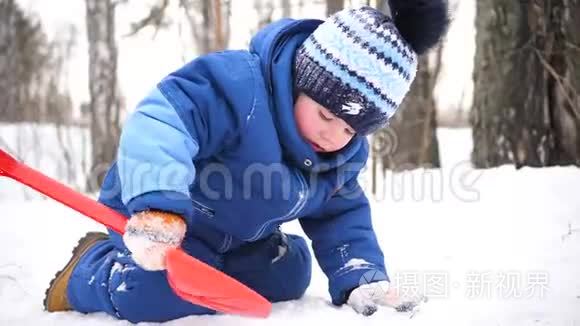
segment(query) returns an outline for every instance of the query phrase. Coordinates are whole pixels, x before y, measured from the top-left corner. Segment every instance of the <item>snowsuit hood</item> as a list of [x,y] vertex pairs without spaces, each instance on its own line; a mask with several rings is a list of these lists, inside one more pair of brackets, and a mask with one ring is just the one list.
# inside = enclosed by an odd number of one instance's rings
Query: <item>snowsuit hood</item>
[[348,291],[359,285],[367,273],[371,272],[374,281],[387,279],[383,256],[372,227],[370,205],[357,179],[368,157],[368,143],[364,137],[355,137],[343,150],[327,155],[318,155],[300,135],[294,119],[293,62],[295,50],[320,22],[313,20],[297,20],[285,19],[267,26],[254,37],[249,50],[222,51],[200,56],[167,76],[141,102],[124,123],[115,164],[110,168],[102,187],[99,200],[130,218],[135,213],[151,209],[171,212],[183,216],[188,225],[188,252],[195,257],[212,257],[218,262],[221,256],[242,246],[262,240],[277,232],[282,224],[297,219],[311,241],[318,263],[329,279],[329,292],[335,305],[345,303]]
[[[346,147],[333,155],[318,155],[302,137],[297,129],[294,114],[294,104],[297,96],[294,85],[294,62],[296,50],[304,41],[323,21],[317,20],[303,20],[283,19],[265,27],[252,38],[250,45],[250,51],[258,55],[264,80],[272,99],[272,113],[282,145],[285,149],[289,158],[296,164],[314,172],[321,172],[334,169],[348,162],[355,162],[364,163],[368,154],[368,148],[365,137],[355,136]],[[313,162],[310,166],[302,164],[306,161]]]

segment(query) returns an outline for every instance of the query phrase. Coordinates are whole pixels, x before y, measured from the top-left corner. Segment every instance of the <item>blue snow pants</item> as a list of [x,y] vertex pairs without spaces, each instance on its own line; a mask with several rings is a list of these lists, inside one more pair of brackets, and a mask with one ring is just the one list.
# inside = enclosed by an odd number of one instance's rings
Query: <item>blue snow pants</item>
[[[98,243],[83,255],[73,272],[67,288],[68,299],[74,310],[85,313],[104,312],[117,318],[127,320],[135,323],[144,321],[161,322],[192,315],[216,314],[216,311],[184,301],[173,293],[167,281],[165,271],[153,272],[143,270],[133,261],[121,238],[117,233],[110,232],[110,239]],[[218,254],[207,247],[203,242],[187,236],[182,246],[186,252],[231,276],[273,302],[292,300],[300,298],[305,292],[310,283],[311,275],[311,256],[305,240],[299,236],[287,234],[277,231],[267,238],[247,244],[224,254]],[[284,256],[278,255],[285,251]],[[280,251],[281,246],[286,248]]]

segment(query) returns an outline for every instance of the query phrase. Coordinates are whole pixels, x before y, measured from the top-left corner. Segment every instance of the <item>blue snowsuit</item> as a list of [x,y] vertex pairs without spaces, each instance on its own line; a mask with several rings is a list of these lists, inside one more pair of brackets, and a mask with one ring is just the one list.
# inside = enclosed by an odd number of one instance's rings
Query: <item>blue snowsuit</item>
[[[318,154],[300,136],[294,120],[293,59],[296,49],[322,21],[284,19],[264,27],[252,40],[249,50],[223,51],[198,57],[162,80],[127,120],[122,133],[116,162],[109,168],[98,200],[128,217],[139,211],[154,209],[177,213],[185,218],[188,228],[183,247],[189,254],[232,276],[274,302],[301,298],[311,281],[311,257],[306,241],[301,237],[280,232],[279,225],[297,218],[310,239],[318,263],[328,278],[331,301],[338,306],[346,302],[348,291],[365,282],[387,280],[383,256],[372,227],[369,204],[356,179],[368,158],[368,144],[364,136],[357,136],[338,153]],[[101,311],[131,321],[163,321],[194,314],[210,314],[215,312],[186,302],[174,295],[167,283],[164,272],[146,272],[134,263],[120,236],[111,231],[111,240],[101,242],[84,255],[73,272],[67,294],[74,309],[81,312]]]

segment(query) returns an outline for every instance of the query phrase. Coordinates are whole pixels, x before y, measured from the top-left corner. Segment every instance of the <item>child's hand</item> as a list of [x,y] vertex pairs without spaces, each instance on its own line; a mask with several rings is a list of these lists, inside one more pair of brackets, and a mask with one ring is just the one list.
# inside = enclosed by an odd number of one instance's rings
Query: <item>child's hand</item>
[[365,316],[370,316],[378,310],[378,305],[391,307],[400,312],[404,312],[413,311],[418,305],[420,301],[414,300],[403,300],[399,295],[397,289],[391,287],[389,282],[385,281],[381,281],[368,284],[364,284],[354,289],[351,293],[347,302],[355,311]]
[[167,250],[171,248],[180,247],[186,232],[186,223],[180,216],[170,213],[158,211],[143,211],[132,216],[127,223],[123,239],[126,246],[131,252],[133,260],[141,267],[146,270],[152,271],[165,270],[165,255]]

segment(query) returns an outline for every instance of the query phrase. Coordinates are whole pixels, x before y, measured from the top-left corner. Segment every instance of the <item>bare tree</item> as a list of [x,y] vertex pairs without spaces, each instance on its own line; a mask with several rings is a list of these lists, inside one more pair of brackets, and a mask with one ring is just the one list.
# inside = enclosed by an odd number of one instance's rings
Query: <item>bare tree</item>
[[[67,66],[76,35],[72,29],[59,31],[53,40],[48,39],[36,17],[26,13],[19,7],[17,2],[10,0],[0,0],[0,100],[3,104],[0,108],[0,120],[15,123],[8,131],[12,136],[0,141],[0,145],[34,166],[40,167],[54,153],[51,149],[47,149],[46,136],[51,132],[56,132],[61,151],[57,157],[56,171],[50,171],[60,178],[64,169],[67,183],[72,184],[77,175],[75,169],[78,165],[71,145],[72,103],[68,88],[67,73]],[[37,195],[23,188],[24,198],[31,198]]]
[[579,38],[580,0],[561,0],[511,1],[490,0],[477,2],[477,45],[474,78],[474,105],[470,119],[473,128],[474,148],[471,159],[476,167],[490,167],[505,164],[514,164],[518,167],[525,166],[544,166],[568,164],[580,165],[580,55]]
[[284,18],[290,17],[291,15],[291,0],[281,0],[282,16]]
[[12,122],[33,121],[40,121],[47,118],[42,113],[43,107],[39,107],[45,102],[44,96],[48,86],[48,73],[51,62],[51,51],[50,46],[39,22],[23,12],[23,11],[14,0],[1,0],[0,5],[0,101],[2,105],[0,109],[0,120]]
[[[430,57],[427,53],[419,58],[419,69],[410,90],[388,127],[377,132],[373,139],[374,157],[382,162],[383,169],[402,170],[413,169],[421,167],[440,167],[438,143],[436,133],[436,107],[433,92],[439,73],[441,65],[442,47],[440,44]],[[429,64],[431,60],[435,60],[434,64]]]
[[[80,133],[85,133],[84,128],[76,128],[71,122],[71,112],[61,109],[67,107],[72,110],[71,98],[61,96],[49,101],[50,105],[56,107],[48,109],[55,117],[55,130],[57,140],[60,146],[61,154],[58,166],[62,166],[62,171],[61,175],[67,184],[75,187],[80,190],[84,188],[84,184],[76,184],[84,177],[87,168],[84,164],[84,157],[79,157],[74,154],[78,154],[74,145],[74,141],[78,141],[77,137],[81,137],[81,146],[84,148],[86,144]],[[52,83],[56,89],[58,87],[56,78],[62,79],[62,84],[68,84],[68,70],[67,63],[70,59],[72,54],[72,50],[76,44],[77,34],[77,28],[71,24],[68,28],[59,34],[60,39],[54,41],[55,58],[59,58],[55,62],[53,67],[55,79]]]
[[273,21],[274,7],[273,2],[266,0],[254,0],[254,8],[257,13],[258,17],[258,22],[255,29],[253,34],[265,26],[269,24]]
[[211,52],[225,49],[229,40],[230,30],[229,18],[231,14],[231,2],[219,0],[203,0],[199,2],[195,2],[184,0],[180,0],[180,6],[182,7],[187,18],[199,53],[203,54]]
[[326,0],[327,8],[326,12],[326,16],[329,16],[343,9],[345,4],[344,1],[345,0]]
[[[376,8],[384,12],[386,11],[387,5],[389,5],[388,0],[374,0]],[[390,6],[389,8],[389,13],[390,11]]]
[[72,115],[72,106],[69,93],[61,73],[62,69],[66,64],[64,55],[61,51],[64,45],[60,39],[48,40],[39,22],[34,18],[24,13],[13,0],[2,0],[0,4],[0,100],[3,104],[0,108],[0,120],[11,122],[60,122],[66,124],[71,123]]
[[[188,22],[192,37],[195,42],[198,52],[202,54],[225,49],[227,45],[230,35],[229,18],[231,15],[231,0],[202,0],[198,1],[186,0],[179,0],[179,6],[182,10]],[[150,9],[148,15],[138,21],[131,24],[131,31],[128,36],[135,35],[147,26],[151,26],[155,28],[156,32],[160,29],[170,26],[171,22],[168,17],[167,11],[172,0],[158,0]]]
[[110,0],[86,0],[86,18],[89,47],[89,69],[90,107],[90,125],[92,145],[92,155],[91,173],[87,181],[87,191],[93,191],[97,190],[102,181],[105,167],[114,160],[117,145],[120,132],[120,126],[119,122],[121,107],[120,95],[117,80],[117,47],[115,37],[115,4]]
[[147,16],[143,18],[136,22],[131,23],[131,32],[127,36],[131,36],[135,35],[144,28],[148,26],[153,26],[155,29],[155,35],[159,29],[164,28],[169,26],[170,24],[167,18],[166,11],[170,4],[170,0],[161,0],[152,6],[151,7]]

